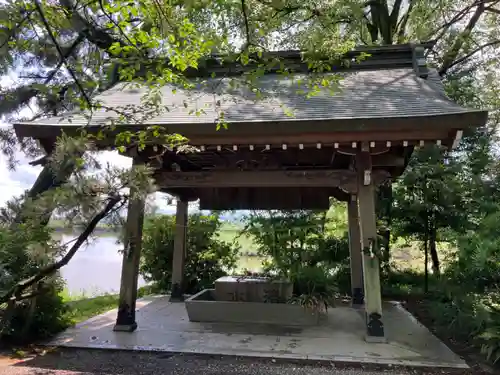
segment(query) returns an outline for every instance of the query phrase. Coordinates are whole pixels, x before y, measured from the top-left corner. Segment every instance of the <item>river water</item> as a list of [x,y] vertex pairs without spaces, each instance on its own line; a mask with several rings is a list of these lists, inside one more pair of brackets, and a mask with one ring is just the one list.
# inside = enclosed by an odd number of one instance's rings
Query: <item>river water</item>
[[[62,268],[61,273],[66,282],[67,291],[72,295],[78,295],[93,296],[108,293],[118,293],[120,284],[122,256],[119,251],[123,247],[117,243],[117,238],[109,235],[103,235],[82,246],[69,263]],[[62,234],[61,239],[64,243],[70,240],[74,237],[69,234]],[[139,282],[139,286],[146,285],[141,276]]]
[[[107,234],[97,236],[94,240],[83,246],[79,250],[68,264],[62,268],[61,273],[66,282],[66,287],[70,295],[80,296],[82,295],[90,297],[107,293],[115,293],[119,292],[121,272],[122,256],[120,252],[122,245],[118,244],[115,236]],[[238,269],[249,269],[257,271],[261,268],[261,259],[256,257],[251,257],[241,256],[239,262]],[[64,242],[70,241],[74,236],[67,234],[56,234]],[[143,286],[146,284],[143,278],[139,277],[139,286]]]

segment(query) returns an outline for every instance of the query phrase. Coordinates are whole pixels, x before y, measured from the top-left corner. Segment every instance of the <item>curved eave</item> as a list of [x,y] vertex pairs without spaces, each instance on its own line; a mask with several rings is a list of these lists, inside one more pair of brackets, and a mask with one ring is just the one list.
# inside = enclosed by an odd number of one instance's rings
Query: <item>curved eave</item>
[[[481,127],[486,124],[489,112],[482,110],[465,110],[460,112],[428,116],[429,115],[373,118],[338,118],[314,120],[302,120],[235,122],[229,123],[228,129],[217,131],[215,124],[199,122],[193,123],[158,124],[171,133],[178,133],[190,139],[190,143],[195,145],[235,143],[254,142],[256,137],[269,136],[270,143],[275,138],[287,137],[298,138],[307,134],[309,138],[316,136],[316,141],[324,141],[324,137],[329,135],[336,136],[349,133],[355,133],[359,135],[358,139],[349,139],[349,141],[361,141],[394,140],[408,132],[416,132],[423,135],[423,132],[438,131],[446,132],[473,127]],[[62,134],[75,135],[84,130],[90,133],[96,133],[103,130],[105,126],[80,126],[67,124],[20,122],[14,124],[16,135],[20,138],[30,137],[38,139],[56,138]],[[117,126],[115,130],[105,130],[110,137],[122,131],[131,130],[138,130],[152,125],[131,125],[126,124]],[[114,141],[102,141],[103,147],[112,145]],[[447,136],[443,141],[451,137]]]

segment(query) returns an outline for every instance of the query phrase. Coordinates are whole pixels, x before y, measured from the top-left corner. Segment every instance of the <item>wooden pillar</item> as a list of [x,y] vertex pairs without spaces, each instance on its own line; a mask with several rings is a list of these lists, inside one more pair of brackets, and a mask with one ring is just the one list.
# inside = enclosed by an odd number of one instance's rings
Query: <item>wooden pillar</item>
[[351,199],[348,201],[347,205],[349,233],[350,268],[351,274],[351,287],[352,305],[356,307],[363,305],[364,301],[363,272],[363,264],[361,248],[361,242],[359,225],[357,197],[355,195],[351,195]]
[[364,286],[365,314],[367,329],[366,341],[377,342],[385,341],[384,328],[382,317],[382,304],[380,280],[380,269],[377,247],[377,237],[375,203],[375,192],[373,182],[371,175],[371,159],[368,143],[363,143],[356,157],[356,167],[358,174],[358,208],[360,228]]
[[[135,318],[140,258],[142,243],[142,235],[145,205],[145,198],[137,196],[133,188],[130,188],[130,194],[131,198],[129,202],[125,230],[125,246],[123,255],[119,304],[116,323],[114,327],[114,331],[119,331],[132,332],[138,327]],[[139,164],[138,160],[134,158],[133,167]]]
[[184,270],[186,254],[186,239],[188,219],[188,202],[184,200],[178,199],[177,201],[176,216],[176,222],[174,238],[174,251],[173,258],[172,281],[172,288],[170,301],[175,302],[183,301],[184,291]]

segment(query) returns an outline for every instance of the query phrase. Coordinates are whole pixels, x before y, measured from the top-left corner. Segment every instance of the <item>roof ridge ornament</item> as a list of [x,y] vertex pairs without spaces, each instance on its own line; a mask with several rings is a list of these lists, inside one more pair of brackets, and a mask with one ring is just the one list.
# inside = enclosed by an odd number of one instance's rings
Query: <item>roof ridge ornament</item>
[[427,65],[427,61],[425,55],[425,47],[420,44],[412,44],[412,54],[413,68],[418,77],[425,79],[427,79],[429,74],[429,70]]

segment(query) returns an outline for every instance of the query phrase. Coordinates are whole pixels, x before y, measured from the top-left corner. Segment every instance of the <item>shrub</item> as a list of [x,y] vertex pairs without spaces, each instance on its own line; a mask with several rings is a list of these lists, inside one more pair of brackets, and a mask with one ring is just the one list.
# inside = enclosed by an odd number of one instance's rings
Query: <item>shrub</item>
[[[58,273],[51,277],[43,280],[43,287],[44,293],[30,299],[22,300],[10,306],[0,306],[0,337],[3,341],[14,342],[24,342],[46,338],[64,329],[69,325],[70,321],[66,315],[66,307],[63,300],[59,295],[65,285]],[[51,237],[52,232],[49,228],[42,226],[37,227],[32,226],[23,230],[12,230],[7,227],[0,228],[0,292],[7,291],[18,282],[36,274],[39,268],[44,266],[53,261],[57,254],[51,246],[52,242]],[[33,288],[24,291],[28,294],[34,292]]]
[[259,254],[268,260],[264,264],[265,271],[287,277],[305,267],[326,267],[332,270],[337,270],[349,264],[349,249],[347,236],[337,237],[333,232],[328,230],[331,219],[327,218],[325,213],[321,213],[305,211],[270,211],[266,213],[252,214],[245,218],[246,224],[244,231],[253,236]]
[[428,305],[432,316],[438,326],[445,328],[454,339],[464,342],[472,342],[475,336],[484,330],[486,323],[489,318],[488,313],[481,301],[477,296],[470,294],[463,294],[459,292],[449,291],[438,298],[435,297]]
[[486,328],[476,337],[482,342],[481,347],[481,352],[485,355],[487,359],[496,364],[500,361],[500,308],[494,306],[490,306],[490,313]]
[[[385,297],[399,299],[404,299],[409,296],[416,297],[416,296],[423,297],[425,293],[425,274],[422,272],[410,269],[404,270],[390,270],[381,276],[381,283],[382,293]],[[440,290],[440,280],[432,274],[428,275],[429,290],[426,295],[429,296]]]
[[[217,215],[207,215],[195,214],[189,216],[186,242],[185,283],[185,292],[191,294],[212,286],[216,279],[227,274],[231,270],[235,268],[239,249],[234,243],[230,243],[219,240],[218,233],[222,223]],[[164,292],[171,290],[171,284],[174,244],[175,222],[175,216],[169,215],[151,217],[146,220],[143,236],[143,249],[141,263],[141,273],[146,281],[155,283],[158,289]]]
[[[9,316],[8,322],[4,323],[2,335],[5,341],[16,343],[29,342],[36,340],[48,338],[68,327],[72,323],[70,317],[67,315],[68,309],[59,293],[62,291],[64,284],[62,280],[59,276],[55,276],[49,281],[44,286],[51,285],[50,291],[38,296],[34,299],[24,300],[16,304],[15,308],[11,313],[5,311]],[[32,309],[32,303],[34,303],[34,309]]]
[[328,270],[323,267],[304,267],[291,274],[291,280],[293,283],[293,291],[294,297],[291,302],[300,304],[305,307],[314,309],[320,311],[325,310],[334,305],[334,301],[337,293],[337,288],[333,276],[329,274]]

